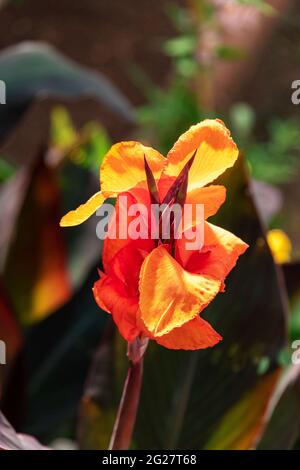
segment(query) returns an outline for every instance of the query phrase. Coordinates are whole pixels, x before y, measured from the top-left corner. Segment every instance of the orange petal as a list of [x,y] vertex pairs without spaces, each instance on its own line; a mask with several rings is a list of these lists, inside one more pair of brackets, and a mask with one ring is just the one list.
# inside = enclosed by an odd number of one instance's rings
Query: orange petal
[[194,151],[198,149],[197,153],[189,173],[189,182],[188,189],[191,190],[204,186],[214,180],[228,168],[234,164],[238,156],[238,149],[230,136],[230,132],[220,120],[205,120],[200,123],[192,127],[180,137],[168,154],[168,163],[163,175],[173,176],[177,176],[187,162],[191,157]]
[[155,338],[158,344],[170,349],[196,350],[215,346],[222,338],[211,326],[208,322],[207,322],[198,316],[196,318],[186,323],[180,328],[176,328],[169,333],[158,338]]
[[159,179],[167,160],[157,151],[149,147],[147,147],[137,142],[122,142],[112,146],[108,153],[104,157],[100,170],[101,192],[98,192],[93,196],[84,204],[80,205],[76,210],[71,211],[62,218],[60,224],[62,226],[72,226],[81,224],[91,216],[103,203],[106,198],[111,197],[116,197],[118,193],[123,192],[136,186],[137,184],[146,180],[146,176],[144,166],[144,156],[145,156],[155,178]]
[[95,299],[100,308],[112,314],[114,320],[122,336],[128,341],[132,341],[140,332],[136,324],[136,316],[138,308],[138,297],[128,297],[126,290],[121,282],[114,277],[105,275],[95,283],[93,289]]
[[199,312],[205,308],[213,299],[220,289],[221,283],[218,281],[207,276],[192,274],[184,270],[174,258],[169,254],[164,246],[159,246],[150,253],[145,259],[141,268],[139,288],[140,294],[140,316],[142,321],[151,334],[155,337],[160,337],[168,333],[174,329],[183,325],[197,316]]
[[118,327],[121,334],[128,341],[130,341],[141,332],[137,325],[139,274],[144,259],[148,252],[146,250],[147,244],[153,240],[138,240],[136,241],[131,241],[125,246],[120,249],[115,256],[111,259],[106,267],[106,274],[102,275],[101,279],[95,283],[93,291],[96,300],[100,308],[111,313],[115,322]]
[[205,219],[216,214],[220,207],[224,202],[226,198],[226,187],[219,185],[212,185],[202,188],[195,189],[187,193],[185,204],[204,204],[204,215]]
[[190,272],[211,276],[221,281],[223,281],[236,264],[239,256],[245,252],[248,246],[245,242],[230,232],[207,222],[204,223],[204,246],[200,251],[194,252],[185,250],[185,237],[176,241],[176,259]]
[[139,278],[141,267],[145,257],[148,255],[147,246],[146,244],[149,240],[141,240],[141,244],[136,241],[132,241],[120,250],[111,261],[108,267],[107,274],[114,276],[123,283],[127,295],[137,297],[139,292]]
[[[108,272],[109,266],[111,261],[118,252],[126,246],[132,244],[133,242],[128,234],[128,225],[127,228],[127,238],[119,238],[119,226],[118,228],[119,221],[122,217],[126,217],[129,224],[134,218],[134,216],[128,216],[128,209],[131,204],[142,203],[148,208],[150,204],[150,198],[148,190],[143,187],[136,187],[126,193],[122,193],[122,196],[127,196],[127,208],[120,202],[120,197],[117,198],[115,206],[115,216],[110,219],[108,230],[108,235],[103,244],[102,259],[105,272]],[[138,249],[149,252],[154,248],[154,242],[150,237],[146,239],[140,239],[134,240],[134,246]],[[115,238],[109,236],[110,232],[112,234],[116,234]]]
[[100,191],[95,194],[85,203],[81,205],[76,209],[69,212],[64,216],[62,218],[60,222],[60,226],[64,227],[69,226],[75,226],[80,224],[87,220],[103,203],[106,198]]
[[101,190],[105,192],[120,193],[134,187],[139,183],[146,180],[144,164],[144,156],[145,156],[155,178],[159,179],[167,160],[157,151],[138,142],[131,141],[114,144],[104,158],[103,162],[100,169],[100,174]]

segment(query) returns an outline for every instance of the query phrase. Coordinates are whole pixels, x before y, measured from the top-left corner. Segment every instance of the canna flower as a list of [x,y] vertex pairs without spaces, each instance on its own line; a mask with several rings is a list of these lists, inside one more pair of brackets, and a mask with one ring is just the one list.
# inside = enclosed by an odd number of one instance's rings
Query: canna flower
[[[84,204],[64,216],[61,221],[62,226],[78,225],[92,215],[107,198],[116,197],[116,213],[120,214],[124,210],[120,197],[125,195],[133,203],[140,203],[149,208],[154,199],[170,203],[183,194],[185,204],[204,204],[204,244],[199,250],[186,249],[187,233],[183,232],[180,238],[167,240],[153,240],[150,236],[144,239],[116,238],[105,238],[103,246],[103,272],[93,288],[95,300],[101,308],[111,314],[122,336],[129,342],[138,337],[152,339],[166,348],[191,350],[211,347],[217,344],[222,338],[200,314],[212,301],[218,293],[224,291],[226,277],[248,245],[233,234],[208,222],[208,218],[216,213],[226,199],[226,189],[220,185],[208,185],[236,162],[238,150],[224,124],[219,120],[206,120],[193,126],[179,138],[165,159],[159,152],[138,142],[122,142],[114,145],[104,158],[100,171],[100,190]],[[118,216],[111,220],[109,230],[118,225]],[[190,229],[197,230],[197,221],[195,225]]]

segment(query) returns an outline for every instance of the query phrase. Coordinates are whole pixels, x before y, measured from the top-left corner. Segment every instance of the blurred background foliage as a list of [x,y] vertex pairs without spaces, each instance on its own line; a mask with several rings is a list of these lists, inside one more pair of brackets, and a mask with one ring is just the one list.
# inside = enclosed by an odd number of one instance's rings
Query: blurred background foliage
[[138,139],[157,148],[165,154],[183,131],[201,119],[218,116],[226,122],[241,150],[238,164],[220,180],[228,188],[228,198],[214,222],[240,235],[251,247],[228,279],[226,293],[215,300],[205,313],[225,340],[213,350],[194,352],[168,351],[152,343],[146,357],[145,376],[132,448],[212,448],[217,449],[300,448],[300,370],[292,361],[292,342],[300,338],[300,253],[299,206],[300,148],[299,109],[291,101],[291,84],[300,74],[299,47],[299,4],[290,0],[180,0],[163,2],[106,0],[74,3],[66,0],[49,5],[35,0],[5,1],[0,10],[0,77],[7,86],[7,105],[0,105],[0,202],[2,221],[0,240],[0,338],[7,342],[7,366],[0,366],[2,409],[17,431],[33,433],[44,443],[55,446],[58,438],[67,438],[81,448],[106,448],[108,443],[127,367],[124,342],[119,338],[107,315],[96,306],[91,290],[101,263],[101,243],[95,236],[96,216],[82,226],[62,231],[58,225],[61,215],[95,192],[99,184],[99,166],[110,145],[119,140]]

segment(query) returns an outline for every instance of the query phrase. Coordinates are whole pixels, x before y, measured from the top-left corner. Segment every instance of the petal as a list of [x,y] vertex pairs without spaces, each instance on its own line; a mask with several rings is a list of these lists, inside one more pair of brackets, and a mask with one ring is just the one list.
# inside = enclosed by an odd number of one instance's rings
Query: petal
[[[151,238],[132,240],[128,234],[128,224],[135,218],[128,215],[128,209],[131,204],[142,203],[148,208],[150,204],[150,199],[149,192],[143,187],[135,187],[126,193],[122,193],[122,196],[127,196],[126,205],[123,204],[119,196],[116,201],[115,208],[115,216],[110,219],[107,236],[103,242],[102,260],[105,272],[108,272],[110,262],[117,253],[126,246],[134,243],[135,248],[148,252],[150,252],[155,246],[154,242]],[[122,217],[126,217],[127,223],[127,236],[120,238],[119,235],[119,223]]]
[[121,249],[117,253],[109,262],[106,268],[106,274],[103,275],[100,280],[95,283],[93,291],[97,303],[102,309],[111,313],[116,324],[122,336],[129,342],[141,332],[137,325],[138,298],[139,294],[139,276],[141,267],[145,257],[149,253],[145,251],[146,245],[142,245],[150,240],[138,240],[136,241],[131,241]]
[[139,292],[139,278],[141,267],[145,258],[148,254],[150,250],[147,250],[146,244],[143,245],[142,242],[147,242],[147,240],[139,242],[135,241],[132,241],[121,249],[114,257],[111,261],[108,267],[107,274],[114,276],[123,283],[127,295],[132,296],[138,296]]
[[95,282],[93,289],[95,299],[100,308],[112,314],[114,322],[115,322],[122,336],[128,341],[132,341],[140,332],[140,331],[136,324],[136,318],[138,307],[138,297],[129,297],[127,294],[123,284],[116,278],[112,276],[108,276],[104,275],[102,278]]
[[166,159],[157,151],[138,142],[130,141],[114,144],[104,158],[100,170],[100,174],[101,190],[104,192],[117,193],[126,191],[131,188],[135,187],[139,183],[146,180],[146,176],[144,164],[144,155],[156,180],[159,178],[166,163]]
[[230,136],[230,132],[220,120],[205,120],[200,123],[192,127],[180,137],[168,154],[168,163],[163,175],[173,176],[177,176],[181,170],[190,158],[195,150],[198,149],[195,159],[189,172],[189,184],[188,189],[191,190],[204,186],[214,180],[228,168],[234,164],[238,156],[238,149]]
[[60,226],[64,227],[69,226],[75,226],[80,224],[87,220],[103,203],[106,198],[100,191],[95,194],[85,203],[81,205],[76,209],[69,212],[64,216],[62,218],[60,222]]
[[71,211],[62,218],[60,224],[62,226],[73,226],[81,224],[86,220],[102,205],[106,198],[111,197],[116,197],[118,193],[123,192],[146,180],[146,176],[144,166],[144,156],[145,156],[155,178],[159,179],[167,160],[158,152],[137,142],[122,142],[112,146],[109,152],[105,155],[100,171],[101,192],[98,192],[93,196],[84,204],[80,205],[76,210]]
[[[103,246],[103,254],[102,259],[103,265],[105,272],[109,272],[111,268],[111,263],[113,258],[119,253],[123,253],[126,249],[130,250],[135,250],[146,254],[150,253],[155,246],[154,241],[150,239],[143,240],[143,239],[134,240],[134,241],[126,239],[119,239],[113,240],[105,239]],[[129,272],[132,267],[131,261],[127,257],[127,263],[126,265]]]
[[216,214],[220,207],[224,202],[226,198],[226,187],[219,185],[212,185],[202,188],[195,189],[187,193],[185,204],[204,204],[204,215],[205,219]]
[[167,251],[165,246],[161,245],[152,251],[145,259],[141,268],[139,288],[140,294],[140,316],[141,320],[149,331],[155,338],[162,336],[176,328],[181,326],[196,317],[200,311],[204,309],[213,299],[219,291],[221,286],[220,282],[207,276],[192,274],[184,270],[179,264]]
[[155,338],[158,344],[170,349],[196,350],[215,346],[222,338],[212,327],[208,322],[207,322],[198,316],[197,317],[181,326],[180,328],[176,328],[169,333],[158,338]]
[[204,246],[199,252],[187,251],[185,247],[185,237],[176,241],[176,259],[190,272],[214,277],[219,280],[223,281],[236,264],[239,256],[245,252],[248,246],[245,242],[230,232],[207,222],[204,223]]

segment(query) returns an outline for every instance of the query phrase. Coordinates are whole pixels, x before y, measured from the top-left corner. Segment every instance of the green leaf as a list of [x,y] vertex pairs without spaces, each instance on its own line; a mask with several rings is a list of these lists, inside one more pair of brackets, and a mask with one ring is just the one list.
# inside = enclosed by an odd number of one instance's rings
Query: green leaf
[[235,134],[241,139],[249,138],[253,130],[255,122],[255,115],[254,111],[248,104],[244,103],[238,103],[231,107],[229,115],[232,126]]
[[16,122],[34,99],[44,97],[65,97],[76,98],[86,96],[95,98],[107,108],[121,116],[129,123],[133,123],[135,119],[133,111],[127,99],[103,76],[91,70],[80,66],[61,54],[52,47],[41,42],[24,42],[10,47],[0,53],[0,76],[6,85],[6,105],[0,107],[0,134],[8,131]]
[[149,105],[141,107],[138,111],[138,118],[140,125],[147,129],[150,135],[146,137],[154,139],[154,147],[156,142],[163,153],[167,153],[179,135],[192,125],[204,118],[203,114],[196,101],[194,95],[183,81],[177,79],[171,85],[168,91],[158,89],[151,99]]
[[245,57],[245,51],[242,49],[224,44],[225,45],[221,45],[216,48],[216,54],[219,59],[226,60],[237,60]]
[[191,78],[196,74],[199,69],[199,66],[195,59],[190,57],[182,57],[177,60],[175,64],[175,68],[179,76],[184,78],[186,79]]
[[0,183],[2,183],[12,177],[15,171],[14,167],[8,162],[4,159],[0,157]]
[[50,137],[51,145],[59,147],[61,149],[67,149],[71,146],[75,144],[78,137],[70,116],[66,109],[61,106],[56,106],[52,111],[50,118]]
[[186,36],[183,35],[178,37],[167,40],[164,44],[163,49],[166,54],[172,57],[180,57],[193,54],[196,48],[197,40],[195,36],[186,35]]
[[169,16],[172,23],[176,29],[180,32],[185,32],[192,27],[192,20],[190,12],[188,9],[177,6],[179,5],[171,4],[171,3],[166,5],[166,9],[168,16]]
[[276,9],[265,0],[237,0],[241,5],[254,6],[263,13],[267,15],[272,15],[272,16],[276,14]]
[[106,130],[103,126],[98,123],[94,122],[87,122],[81,130],[81,134],[84,142],[82,146],[83,155],[83,159],[82,164],[85,168],[92,170],[99,176],[99,169],[103,158],[110,148],[112,143],[110,138]]
[[50,142],[53,151],[59,154],[62,158],[68,157],[74,163],[85,169],[93,170],[98,176],[101,163],[104,156],[111,146],[111,142],[107,132],[103,126],[96,122],[87,122],[80,130],[76,130],[73,124],[71,117],[66,108],[59,106],[53,109],[51,113]]
[[295,178],[299,167],[299,163],[298,154],[300,147],[299,122],[292,119],[285,119],[273,118],[268,125],[269,136],[267,140],[263,142],[257,142],[245,144],[246,150],[247,158],[251,166],[252,174],[253,178],[275,184],[280,184],[288,182]]

